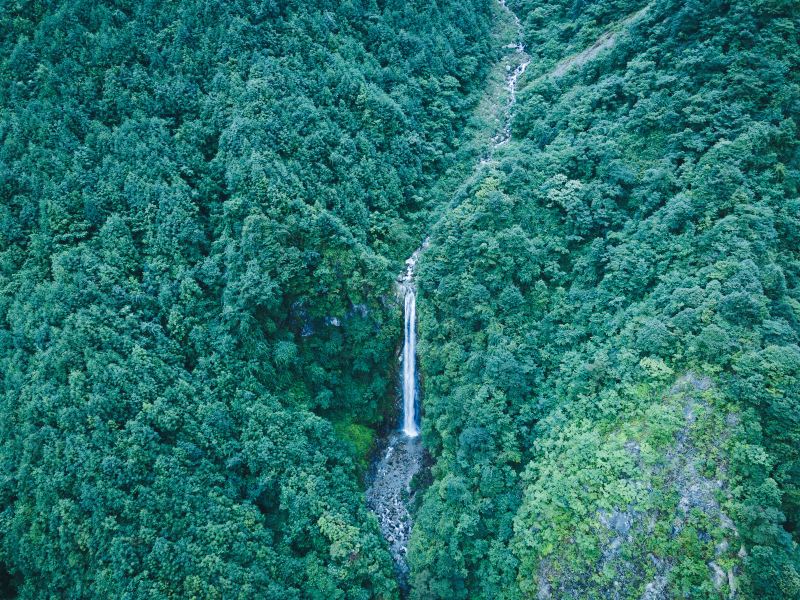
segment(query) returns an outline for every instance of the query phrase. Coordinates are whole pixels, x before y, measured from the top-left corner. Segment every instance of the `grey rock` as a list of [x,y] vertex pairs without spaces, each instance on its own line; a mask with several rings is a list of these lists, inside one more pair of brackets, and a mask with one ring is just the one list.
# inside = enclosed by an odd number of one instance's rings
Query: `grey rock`
[[382,534],[389,543],[390,552],[395,562],[401,583],[405,581],[408,575],[408,567],[406,558],[408,542],[413,524],[408,508],[414,496],[410,486],[413,477],[421,468],[423,461],[423,448],[419,437],[409,438],[398,432],[390,436],[381,457],[374,466],[366,493],[367,504],[377,517]]
[[727,572],[728,583],[729,589],[729,598],[735,598],[737,590],[737,586],[735,577],[732,567]]
[[714,585],[718,590],[727,579],[726,574],[714,561],[708,563],[708,566],[711,571],[711,578]]
[[641,597],[641,600],[664,600],[668,599],[667,588],[668,579],[666,575],[657,575],[653,580],[646,585],[645,590]]
[[729,543],[727,539],[723,539],[721,542],[716,545],[715,549],[715,553],[718,557],[728,551],[729,547]]

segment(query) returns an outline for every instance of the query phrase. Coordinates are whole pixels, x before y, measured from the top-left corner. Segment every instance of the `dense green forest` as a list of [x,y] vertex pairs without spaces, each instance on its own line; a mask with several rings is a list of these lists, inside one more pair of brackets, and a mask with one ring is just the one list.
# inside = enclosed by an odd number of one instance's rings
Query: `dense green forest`
[[410,547],[410,597],[423,599],[800,598],[800,148],[800,1],[787,0],[507,0],[519,20],[530,64],[519,82],[510,140],[480,163],[496,124],[511,28],[495,0],[292,0],[62,1],[8,0],[0,18],[0,596],[27,598],[395,598],[401,595],[386,542],[365,503],[363,485],[378,435],[393,422],[402,316],[393,288],[404,259],[430,234],[418,267],[419,356],[424,385],[422,436],[432,467],[419,477]]
[[402,326],[397,307],[386,299],[406,249],[415,245],[419,233],[414,214],[425,212],[435,196],[425,194],[446,167],[480,92],[492,44],[491,1],[267,2],[196,0],[153,2],[6,2],[0,17],[0,406],[0,576],[24,598],[389,598],[396,594],[391,561],[361,492],[367,450],[394,392],[394,349]]

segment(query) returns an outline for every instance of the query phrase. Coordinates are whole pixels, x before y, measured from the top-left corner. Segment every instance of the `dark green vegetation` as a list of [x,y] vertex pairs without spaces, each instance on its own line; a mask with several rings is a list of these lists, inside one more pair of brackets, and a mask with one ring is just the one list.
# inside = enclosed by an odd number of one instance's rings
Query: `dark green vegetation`
[[[0,15],[0,590],[27,598],[392,598],[398,593],[385,543],[364,504],[361,480],[376,431],[392,401],[401,316],[391,300],[393,280],[437,209],[441,215],[419,267],[420,355],[425,384],[423,434],[434,460],[410,546],[412,596],[419,598],[727,598],[800,598],[800,161],[796,118],[800,111],[800,5],[794,0],[665,0],[643,1],[508,0],[522,23],[531,64],[522,80],[511,141],[469,178],[483,114],[474,115],[490,65],[501,55],[496,8],[491,0],[87,2],[9,2]],[[600,38],[609,47],[569,65]],[[467,184],[451,199],[446,189],[461,176]]]
[[360,492],[364,461],[394,385],[394,347],[400,335],[398,308],[386,300],[403,256],[415,246],[420,232],[414,217],[436,199],[425,192],[446,168],[470,109],[480,95],[493,24],[491,1],[266,2],[183,0],[179,2],[6,2],[0,16],[0,576],[26,598],[388,598],[396,595],[391,560]]
[[[800,4],[776,0],[693,1],[657,0],[623,28],[618,24],[646,3],[516,0],[509,3],[522,20],[532,62],[522,84],[512,141],[462,195],[433,233],[431,247],[420,262],[421,367],[427,377],[423,434],[435,458],[434,479],[419,510],[409,555],[416,598],[727,598],[735,586],[739,598],[800,598],[800,347],[800,166],[796,117],[800,112]],[[617,29],[615,44],[584,64],[549,75],[560,62]]]

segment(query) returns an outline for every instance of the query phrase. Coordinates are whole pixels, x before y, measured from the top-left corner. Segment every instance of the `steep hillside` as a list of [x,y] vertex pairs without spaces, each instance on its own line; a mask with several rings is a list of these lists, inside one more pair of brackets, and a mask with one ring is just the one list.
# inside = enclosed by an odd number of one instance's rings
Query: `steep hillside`
[[[400,597],[395,557],[412,599],[800,598],[800,149],[800,3],[796,0],[436,0],[87,2],[18,0],[0,11],[0,593],[26,598],[183,598],[360,599]],[[370,505],[390,500],[403,520],[391,553],[363,491],[376,433],[391,423],[403,321],[393,288],[403,262],[430,235],[404,280],[420,320],[407,312],[406,332],[418,332],[422,441],[415,437],[414,472]],[[417,372],[408,349],[405,399],[417,407]]]
[[799,168],[796,119],[800,105],[797,2],[546,2],[519,0],[508,4],[521,17],[531,64],[522,81],[511,139],[452,202],[419,266],[420,353],[426,388],[423,435],[434,456],[433,483],[424,495],[410,547],[413,591],[417,598],[635,598],[702,597],[799,598],[800,355]]

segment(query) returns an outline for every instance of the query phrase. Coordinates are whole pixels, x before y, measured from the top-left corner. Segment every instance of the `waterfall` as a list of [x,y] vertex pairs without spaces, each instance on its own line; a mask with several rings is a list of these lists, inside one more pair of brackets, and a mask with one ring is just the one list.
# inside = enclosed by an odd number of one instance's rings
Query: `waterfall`
[[[430,245],[427,237],[421,245],[405,262],[406,268],[397,279],[397,293],[404,306],[404,336],[402,354],[402,418],[401,427],[392,431],[382,442],[380,454],[373,463],[367,482],[366,499],[369,507],[377,517],[380,529],[388,544],[396,569],[402,597],[408,593],[409,566],[407,560],[407,551],[413,523],[409,508],[413,504],[416,492],[412,487],[412,480],[422,467],[425,455],[420,434],[420,416],[419,381],[416,365],[416,348],[417,330],[415,270],[419,256]],[[511,140],[511,128],[518,83],[531,61],[522,42],[522,27],[520,21],[503,0],[498,0],[500,8],[514,19],[518,40],[505,47],[512,51],[504,61],[507,66],[505,114],[499,130],[492,139],[487,154],[477,163],[478,168],[493,160],[493,151]]]
[[418,381],[416,365],[416,289],[414,280],[416,264],[420,254],[428,245],[428,238],[411,256],[406,262],[407,267],[399,282],[399,289],[402,293],[404,301],[404,341],[402,357],[402,389],[403,411],[402,431],[407,436],[412,438],[419,435],[418,400]]
[[412,287],[405,290],[405,301],[404,314],[405,328],[403,354],[403,431],[408,437],[416,437],[419,433],[416,412],[417,401],[416,362],[416,294]]
[[377,516],[380,528],[389,545],[390,552],[394,560],[401,589],[407,590],[408,567],[406,555],[413,522],[408,507],[413,500],[412,480],[422,467],[424,454],[420,436],[420,422],[419,381],[416,365],[416,342],[417,330],[415,269],[419,256],[429,246],[426,238],[423,243],[405,262],[407,268],[397,277],[397,296],[404,306],[404,336],[401,363],[402,420],[400,428],[393,431],[386,439],[379,458],[375,462],[369,478],[366,494],[368,506]]

